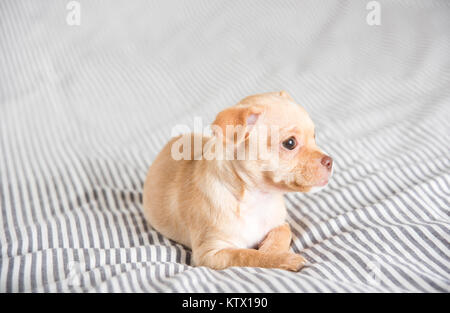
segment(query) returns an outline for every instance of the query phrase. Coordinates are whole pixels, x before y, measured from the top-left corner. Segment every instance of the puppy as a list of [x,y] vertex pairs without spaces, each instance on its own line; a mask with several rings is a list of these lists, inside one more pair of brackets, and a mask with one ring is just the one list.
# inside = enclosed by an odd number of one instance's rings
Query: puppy
[[[213,136],[190,134],[173,138],[161,151],[150,168],[144,185],[143,202],[144,215],[153,228],[165,236],[192,249],[194,265],[220,269],[235,266],[274,268],[298,271],[305,265],[305,258],[289,251],[291,236],[289,225],[285,223],[286,211],[283,195],[288,192],[309,192],[319,190],[327,184],[332,172],[332,160],[316,146],[314,125],[307,113],[285,91],[250,96],[219,113],[211,127],[213,131]],[[258,143],[256,153],[250,147],[253,141]],[[234,128],[241,130],[230,133],[226,130]],[[181,151],[186,157],[180,159]]]

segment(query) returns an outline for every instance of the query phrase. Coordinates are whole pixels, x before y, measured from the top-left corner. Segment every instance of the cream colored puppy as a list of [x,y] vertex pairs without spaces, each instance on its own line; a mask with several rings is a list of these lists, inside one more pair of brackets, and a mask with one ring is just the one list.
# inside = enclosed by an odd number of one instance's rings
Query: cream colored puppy
[[[222,269],[233,266],[244,266],[287,269],[297,272],[305,263],[304,257],[289,251],[291,232],[289,226],[285,223],[286,213],[283,194],[287,192],[309,192],[322,188],[327,184],[332,172],[332,159],[320,151],[316,144],[314,125],[307,113],[285,91],[248,96],[237,104],[219,113],[213,125],[213,136],[192,135],[175,137],[164,147],[150,167],[144,187],[143,202],[144,214],[149,223],[163,235],[192,249],[194,263],[199,266],[206,266],[216,269]],[[178,154],[180,141],[187,138],[193,148],[182,146],[182,152],[188,152],[189,160],[174,158],[174,152]],[[243,125],[239,132],[230,134],[226,127]],[[256,153],[250,153],[256,140],[258,148]]]

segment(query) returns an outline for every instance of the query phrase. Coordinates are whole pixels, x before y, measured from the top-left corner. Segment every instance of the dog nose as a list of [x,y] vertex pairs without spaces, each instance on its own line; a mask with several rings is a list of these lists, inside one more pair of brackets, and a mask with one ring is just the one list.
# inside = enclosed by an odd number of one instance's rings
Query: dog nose
[[331,170],[333,162],[333,159],[330,157],[325,155],[321,160],[321,164],[327,168],[329,170]]

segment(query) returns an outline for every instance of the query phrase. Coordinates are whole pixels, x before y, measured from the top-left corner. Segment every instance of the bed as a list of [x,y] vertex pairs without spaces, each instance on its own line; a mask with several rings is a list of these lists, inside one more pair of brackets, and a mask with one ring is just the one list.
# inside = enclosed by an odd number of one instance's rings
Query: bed
[[[450,292],[449,134],[450,92],[450,2],[442,0],[404,1],[135,1],[43,1],[7,0],[0,3],[0,292]],[[326,189],[316,194],[287,194],[288,220],[294,234],[292,249],[307,258],[309,264],[298,273],[272,269],[234,267],[219,271],[193,266],[190,250],[161,236],[146,223],[142,214],[142,186],[149,166],[161,147],[169,140],[176,125],[194,126],[197,117],[207,126],[218,112],[252,93],[287,90],[310,114],[316,125],[318,144],[335,159],[334,176]]]

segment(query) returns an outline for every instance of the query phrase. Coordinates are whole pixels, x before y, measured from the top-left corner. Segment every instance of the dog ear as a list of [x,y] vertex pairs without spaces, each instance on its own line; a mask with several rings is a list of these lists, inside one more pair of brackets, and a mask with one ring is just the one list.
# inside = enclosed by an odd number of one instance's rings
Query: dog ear
[[280,96],[285,98],[291,101],[295,101],[294,100],[287,92],[283,90],[284,91],[280,91],[279,94]]
[[264,106],[252,105],[237,105],[221,111],[217,116],[212,125],[213,134],[217,136],[223,137],[225,141],[237,144],[248,138],[249,135],[253,127],[257,122],[264,110]]

